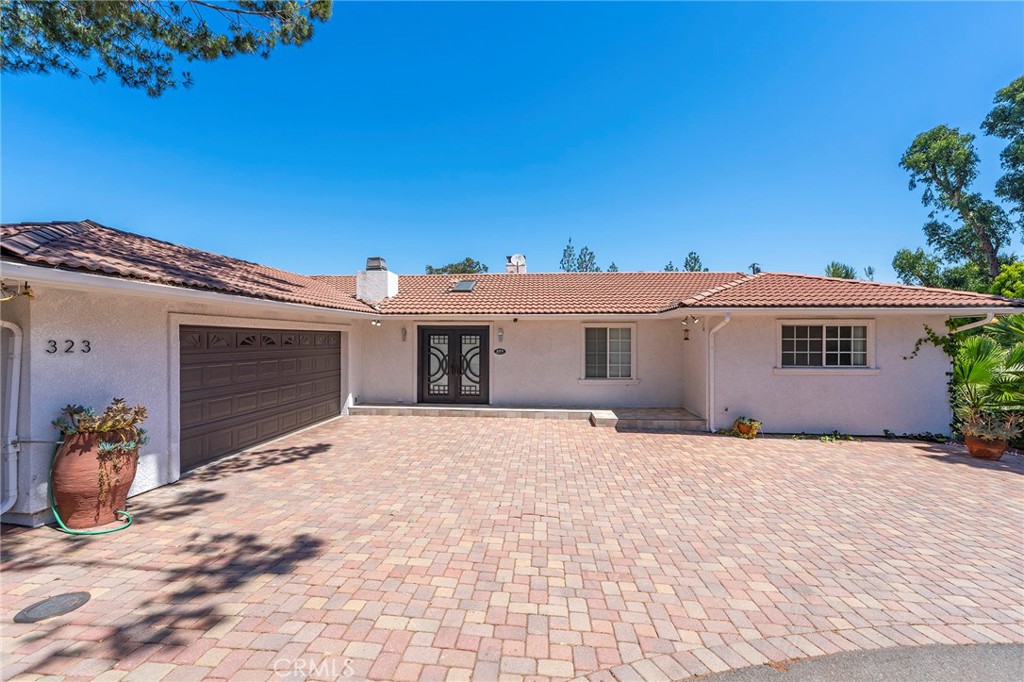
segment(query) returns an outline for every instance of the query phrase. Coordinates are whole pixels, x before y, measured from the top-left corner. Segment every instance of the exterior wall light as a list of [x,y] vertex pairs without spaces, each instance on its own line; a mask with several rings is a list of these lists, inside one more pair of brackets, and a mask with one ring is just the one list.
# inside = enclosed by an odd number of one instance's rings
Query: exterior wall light
[[402,326],[401,331],[401,338],[404,343],[407,339],[407,328]]
[[381,321],[376,319],[375,319],[371,321],[371,325],[375,327],[381,327],[382,325]]
[[498,328],[497,333],[497,338],[499,342],[503,342],[504,338],[504,332],[503,328]]

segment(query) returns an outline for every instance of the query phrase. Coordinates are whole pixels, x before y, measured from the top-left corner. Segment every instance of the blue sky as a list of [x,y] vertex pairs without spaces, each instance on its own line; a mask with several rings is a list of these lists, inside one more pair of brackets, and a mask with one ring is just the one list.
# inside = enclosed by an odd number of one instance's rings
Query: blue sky
[[[471,255],[500,271],[507,253],[525,252],[531,271],[555,270],[566,240],[593,248],[602,267],[614,260],[622,270],[656,270],[696,249],[712,270],[741,270],[755,260],[766,270],[819,273],[831,258],[877,269],[879,280],[895,279],[889,263],[898,247],[923,245],[924,210],[897,161],[917,133],[944,122],[976,133],[996,91],[1024,72],[1024,4],[390,4],[336,5],[334,17],[306,47],[277,49],[268,61],[250,57],[191,66],[196,85],[154,100],[111,81],[98,85],[61,76],[4,76],[2,83],[2,220],[93,219],[111,226],[304,273],[354,272],[369,255],[384,255],[393,270],[412,273]],[[999,142],[980,138],[983,169],[978,186],[988,193],[999,174]]]

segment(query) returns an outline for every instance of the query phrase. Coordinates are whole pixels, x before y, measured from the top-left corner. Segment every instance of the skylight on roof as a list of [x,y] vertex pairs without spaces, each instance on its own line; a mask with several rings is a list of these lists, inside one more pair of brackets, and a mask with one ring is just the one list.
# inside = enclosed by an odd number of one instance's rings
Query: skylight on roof
[[451,291],[455,292],[469,292],[473,291],[476,285],[476,280],[462,280],[453,284]]

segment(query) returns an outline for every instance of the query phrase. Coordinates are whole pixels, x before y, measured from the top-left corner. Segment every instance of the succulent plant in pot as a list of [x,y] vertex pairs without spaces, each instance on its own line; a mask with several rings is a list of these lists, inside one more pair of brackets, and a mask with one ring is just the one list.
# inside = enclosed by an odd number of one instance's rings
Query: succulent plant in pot
[[1005,450],[1009,441],[1020,436],[1024,428],[1024,342],[1008,348],[1003,347],[987,336],[975,336],[964,341],[957,354],[954,365],[955,397],[955,411],[970,455],[980,458],[998,460]]
[[66,405],[53,425],[61,431],[62,442],[55,454],[51,474],[51,484],[54,502],[67,528],[88,528],[114,522],[119,512],[124,514],[128,492],[135,478],[139,448],[149,441],[141,423],[148,417],[145,406],[130,407],[124,399],[116,398],[102,413],[80,405]]
[[750,439],[755,438],[762,424],[761,422],[753,418],[742,416],[733,421],[733,430],[738,436]]

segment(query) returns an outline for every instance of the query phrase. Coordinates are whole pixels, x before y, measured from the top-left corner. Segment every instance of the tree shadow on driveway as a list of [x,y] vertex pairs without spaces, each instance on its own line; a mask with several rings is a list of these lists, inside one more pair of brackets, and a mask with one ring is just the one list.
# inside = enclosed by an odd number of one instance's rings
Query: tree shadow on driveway
[[[182,650],[228,618],[237,618],[237,607],[253,591],[244,588],[263,576],[291,576],[299,565],[320,555],[324,550],[324,541],[307,534],[294,535],[287,544],[275,544],[264,540],[254,533],[208,533],[194,532],[174,552],[181,559],[172,565],[160,566],[160,555],[153,557],[151,564],[132,568],[155,573],[151,578],[136,580],[132,590],[105,601],[102,594],[80,611],[36,625],[28,634],[35,643],[44,638],[50,641],[5,669],[5,678],[25,673],[55,674],[83,658],[116,660],[115,668],[128,670],[158,649]],[[93,575],[125,567],[88,559],[75,562],[88,567]],[[81,639],[75,635],[81,629],[75,615],[92,611],[89,627],[95,631],[92,636]],[[136,588],[144,595],[142,599],[130,599]],[[273,588],[265,588],[267,598],[277,593]],[[233,608],[225,610],[221,606],[231,603]],[[76,641],[68,647],[68,639]]]
[[212,482],[241,473],[300,462],[330,450],[332,446],[328,443],[317,443],[317,444],[297,446],[261,447],[217,459],[182,475],[181,481],[193,483],[198,482]]

